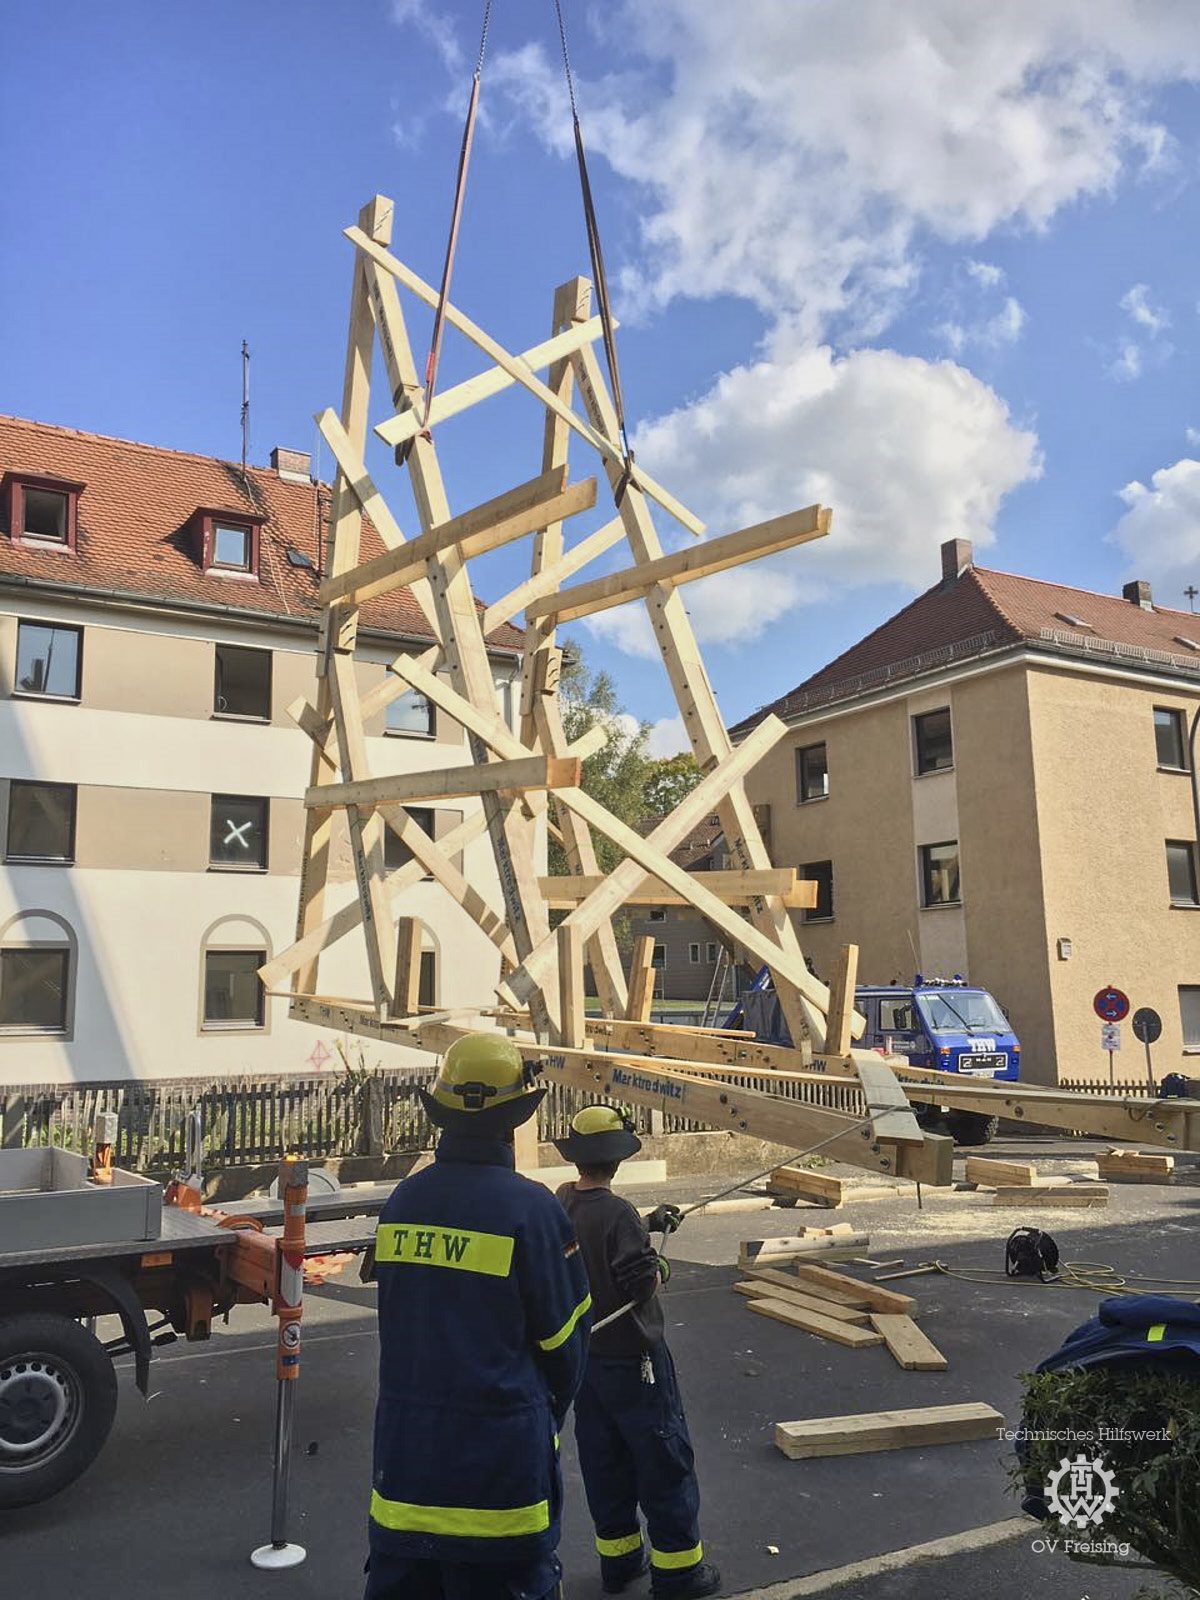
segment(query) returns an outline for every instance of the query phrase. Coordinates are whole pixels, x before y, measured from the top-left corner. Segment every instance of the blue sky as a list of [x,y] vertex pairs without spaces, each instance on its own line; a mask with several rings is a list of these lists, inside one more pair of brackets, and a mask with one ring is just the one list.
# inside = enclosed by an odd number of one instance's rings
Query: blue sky
[[[820,498],[836,511],[830,540],[685,592],[729,721],[802,679],[933,580],[943,537],[975,537],[982,562],[1103,591],[1146,575],[1165,605],[1200,577],[1199,271],[1200,23],[1191,0],[1012,0],[998,15],[954,1],[743,0],[737,11],[680,0],[569,3],[573,53],[615,297],[627,401],[644,465],[721,532]],[[481,8],[474,0],[210,3],[202,11],[144,1],[8,3],[0,109],[2,410],[220,456],[238,453],[239,341],[252,345],[252,457],[263,463],[274,443],[312,447],[312,413],[338,400],[351,257],[340,230],[376,190],[398,199],[395,250],[429,279],[437,277]],[[496,0],[479,133],[454,298],[513,350],[545,337],[554,285],[588,266],[550,0]],[[513,394],[438,434],[453,501],[462,509],[537,471],[541,429],[535,403]],[[674,709],[664,675],[647,669],[645,628],[632,607],[577,635],[668,749]],[[522,577],[521,545],[477,565],[477,589],[493,596]],[[371,460],[406,527],[411,503],[380,448]],[[443,360],[446,384],[485,364],[456,339]],[[429,319],[416,311],[413,342],[424,353]],[[669,547],[687,537],[663,520]]]

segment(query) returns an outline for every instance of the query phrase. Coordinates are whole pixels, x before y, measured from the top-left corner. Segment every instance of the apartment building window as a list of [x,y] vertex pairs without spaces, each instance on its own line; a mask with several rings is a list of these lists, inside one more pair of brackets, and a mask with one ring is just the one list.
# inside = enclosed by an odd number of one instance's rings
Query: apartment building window
[[252,551],[253,547],[252,530],[247,526],[238,524],[215,522],[212,535],[211,562],[212,567],[249,572],[252,567]]
[[796,749],[796,774],[797,804],[827,797],[829,792],[826,743],[822,742]]
[[953,748],[951,722],[949,707],[915,716],[913,722],[916,771],[918,775],[951,769],[953,765]]
[[264,1026],[264,992],[257,970],[268,959],[264,949],[209,949],[204,953],[204,981],[203,1028],[214,1031],[227,1030],[260,1029]]
[[651,922],[664,922],[666,919],[666,909],[662,907],[650,909],[647,920]]
[[70,950],[66,947],[42,948],[7,948],[0,952],[0,1029],[13,1032],[62,1034],[66,1032]]
[[1184,1051],[1191,1053],[1200,1053],[1200,985],[1179,985],[1178,990],[1179,1007]]
[[1167,840],[1166,848],[1170,901],[1173,906],[1194,906],[1198,904],[1195,847],[1192,842]]
[[691,942],[688,947],[689,964],[700,964],[701,958],[701,947],[699,942]]
[[211,806],[210,849],[210,868],[224,870],[263,871],[267,866],[267,847],[269,812],[269,800],[265,798],[213,794]]
[[18,625],[15,691],[22,695],[77,701],[80,697],[82,644],[82,628],[21,621]]
[[409,690],[389,703],[386,710],[386,733],[393,734],[416,735],[426,737],[433,737],[435,730],[433,705],[427,697],[414,690]]
[[85,485],[55,479],[10,477],[6,480],[10,534],[13,539],[70,550],[76,546],[78,499]]
[[920,846],[922,904],[926,907],[958,904],[961,900],[959,849],[957,841],[946,841]]
[[665,967],[666,957],[665,946],[657,943],[653,946],[651,965],[653,969],[662,971]]
[[272,652],[268,650],[217,644],[215,650],[214,714],[221,717],[241,718],[269,722],[271,714],[272,674]]
[[[413,853],[393,828],[385,826],[385,841],[384,846],[385,870],[389,872],[395,871],[413,859]],[[431,808],[417,807],[405,807],[409,817],[432,839],[434,835],[435,825],[435,811]]]
[[1178,709],[1155,707],[1153,713],[1158,767],[1175,771],[1185,771],[1189,769],[1184,713]]
[[817,884],[817,893],[815,906],[803,912],[803,921],[808,922],[825,921],[832,920],[834,915],[833,888],[833,870],[831,860],[804,863],[801,867],[800,874],[803,879],[813,881]]
[[431,950],[422,950],[420,957],[420,968],[418,998],[418,1004],[424,1007],[435,1008],[438,1004],[437,963],[436,953]]
[[51,784],[14,780],[10,783],[5,858],[11,862],[68,864],[74,861],[77,790],[74,785]]
[[706,946],[706,960],[711,963],[716,961],[718,957],[718,947],[716,942],[708,942]]

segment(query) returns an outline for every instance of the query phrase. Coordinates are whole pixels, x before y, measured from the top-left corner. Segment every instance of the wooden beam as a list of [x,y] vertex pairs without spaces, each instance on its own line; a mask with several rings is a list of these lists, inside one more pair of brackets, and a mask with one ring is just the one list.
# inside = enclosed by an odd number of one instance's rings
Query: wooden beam
[[850,1051],[852,1039],[852,1027],[858,968],[859,948],[857,944],[845,944],[841,950],[830,987],[830,1005],[826,1021],[825,1054],[846,1056]]
[[872,1312],[870,1316],[871,1325],[883,1338],[889,1351],[899,1366],[906,1370],[929,1371],[945,1371],[948,1367],[948,1360],[909,1316]]
[[997,1440],[1005,1417],[989,1405],[974,1402],[810,1419],[775,1424],[775,1444],[789,1459],[807,1459],[984,1439]]
[[1037,1180],[1036,1163],[1005,1160],[969,1155],[966,1160],[965,1175],[966,1182],[992,1186],[1006,1185],[1010,1186],[1033,1185]]
[[860,1051],[853,1054],[854,1067],[877,1135],[902,1144],[920,1144],[924,1136],[901,1085],[882,1058]]
[[564,922],[556,929],[559,969],[559,998],[561,1042],[570,1048],[583,1048],[585,1043],[585,1025],[583,939],[578,928]]
[[587,1034],[600,1046],[632,1051],[645,1056],[678,1059],[686,1052],[688,1070],[693,1072],[717,1069],[742,1074],[762,1071],[774,1074],[800,1069],[804,1061],[803,1053],[790,1047],[765,1045],[751,1039],[714,1030],[687,1030],[687,1038],[680,1038],[682,1030],[667,1024],[605,1018],[588,1020]]
[[772,1189],[830,1208],[840,1206],[844,1197],[842,1179],[808,1169],[785,1165],[776,1169],[769,1175],[768,1186]]
[[872,1283],[864,1283],[848,1275],[834,1272],[822,1266],[799,1262],[795,1270],[802,1284],[812,1284],[820,1291],[827,1289],[861,1296],[869,1309],[889,1314],[913,1315],[917,1308],[917,1302],[913,1297],[882,1288]]
[[[853,1326],[866,1326],[871,1318],[869,1312],[838,1305],[819,1297],[806,1295],[800,1292],[798,1283],[793,1279],[789,1282],[787,1273],[765,1269],[755,1278],[734,1282],[733,1291],[751,1299],[771,1298],[779,1300]],[[763,1281],[770,1272],[771,1282]]]
[[863,1348],[882,1345],[884,1340],[881,1334],[872,1329],[861,1328],[821,1313],[808,1310],[796,1304],[789,1298],[752,1298],[747,1301],[748,1309],[752,1312],[850,1348]]
[[1006,1186],[998,1186],[992,1199],[994,1206],[1035,1208],[1043,1206],[1064,1207],[1102,1207],[1108,1205],[1109,1193],[1107,1185],[1102,1183],[1077,1182],[1051,1186],[1046,1184]]
[[530,601],[557,591],[565,580],[605,552],[625,536],[622,520],[618,517],[610,520],[563,554],[554,564],[543,567],[485,609],[482,626],[486,634],[516,617]]
[[[509,967],[517,965],[516,951],[504,921],[457,867],[450,854],[427,834],[407,811],[390,808],[383,813],[386,825],[395,833],[428,875],[435,879],[496,947]],[[481,816],[477,833],[483,831]]]
[[655,970],[653,964],[653,955],[656,941],[652,933],[635,937],[631,958],[627,1011],[628,1020],[647,1024],[650,1020],[655,980]]
[[[518,383],[528,390],[603,456],[624,468],[624,452],[606,436],[581,420],[523,361],[506,350],[451,303],[446,303],[444,317]],[[432,308],[439,306],[440,294],[396,257],[378,245],[359,226],[343,230],[360,252]],[[637,479],[640,489],[693,533],[701,534],[705,525],[638,466]],[[376,426],[378,436],[389,444],[395,443],[396,419],[390,419]]]
[[396,922],[396,937],[397,949],[395,981],[393,991],[395,1009],[405,1017],[418,1015],[420,1003],[420,984],[422,924],[419,918],[401,917]]
[[306,791],[305,805],[314,808],[350,806],[379,807],[528,789],[551,789],[578,784],[581,763],[575,758],[526,757],[519,760],[460,766],[318,786]]
[[658,585],[673,588],[828,535],[832,514],[828,508],[814,505],[634,566],[530,602],[526,608],[527,619],[553,616],[559,625],[646,597]]
[[1098,1154],[1097,1158],[1099,1178],[1108,1182],[1143,1182],[1169,1184],[1174,1181],[1175,1161],[1173,1156],[1115,1149]]
[[596,482],[591,478],[566,487],[566,468],[547,473],[429,529],[418,537],[365,562],[352,571],[325,581],[318,593],[322,604],[336,604],[351,600],[357,605],[426,576],[426,564],[454,547],[464,561],[529,534],[551,519],[568,517],[595,506]]
[[[726,905],[743,906],[764,895],[777,895],[793,908],[810,909],[816,905],[817,885],[815,881],[797,880],[794,868],[772,868],[742,872],[712,871],[689,873],[690,879],[713,894]],[[587,877],[567,875],[539,878],[539,888],[551,909],[570,909],[581,903],[605,881],[603,876]],[[627,906],[680,906],[691,903],[681,894],[664,886],[651,876],[623,902]]]

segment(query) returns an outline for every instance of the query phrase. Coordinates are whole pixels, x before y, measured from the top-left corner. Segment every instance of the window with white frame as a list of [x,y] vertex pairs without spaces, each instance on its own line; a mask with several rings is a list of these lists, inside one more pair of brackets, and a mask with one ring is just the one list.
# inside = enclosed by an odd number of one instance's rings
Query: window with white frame
[[1184,1050],[1193,1053],[1200,1053],[1200,985],[1179,985],[1178,990],[1179,1006]]
[[261,1029],[264,1025],[264,993],[258,970],[267,960],[265,949],[228,949],[208,947],[204,954],[203,1029],[210,1031],[240,1031]]

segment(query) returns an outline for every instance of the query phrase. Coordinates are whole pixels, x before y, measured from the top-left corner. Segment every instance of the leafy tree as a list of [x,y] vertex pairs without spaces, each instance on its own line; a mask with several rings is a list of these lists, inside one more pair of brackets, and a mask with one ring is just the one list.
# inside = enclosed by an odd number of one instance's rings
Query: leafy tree
[[[582,789],[634,829],[645,816],[644,788],[653,764],[645,753],[649,727],[621,709],[612,679],[604,671],[590,673],[580,650],[575,645],[565,649],[559,691],[563,724],[568,740],[574,742],[599,724],[610,733],[605,747],[582,763]],[[596,853],[601,873],[609,873],[623,858],[623,852],[605,837],[594,834]],[[564,874],[568,869],[561,847],[551,838],[548,867],[552,874]]]
[[688,752],[651,761],[643,793],[644,815],[648,818],[665,816],[676,808],[701,780],[701,772],[692,754]]

